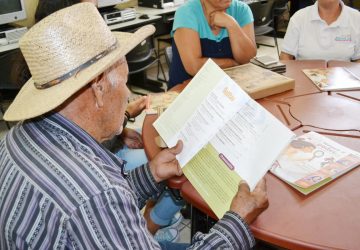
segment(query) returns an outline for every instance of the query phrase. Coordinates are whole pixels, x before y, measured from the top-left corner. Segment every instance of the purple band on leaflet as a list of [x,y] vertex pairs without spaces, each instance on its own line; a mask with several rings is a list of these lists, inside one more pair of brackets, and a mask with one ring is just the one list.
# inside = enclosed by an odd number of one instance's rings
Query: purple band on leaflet
[[234,170],[235,168],[233,164],[221,153],[220,152],[219,156],[222,161],[227,165],[230,170]]

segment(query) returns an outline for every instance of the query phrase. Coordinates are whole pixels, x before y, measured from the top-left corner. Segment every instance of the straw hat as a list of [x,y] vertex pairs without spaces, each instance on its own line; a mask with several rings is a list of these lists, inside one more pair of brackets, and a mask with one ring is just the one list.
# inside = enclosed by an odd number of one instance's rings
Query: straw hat
[[20,41],[20,48],[29,67],[32,77],[22,88],[4,115],[4,119],[8,121],[19,121],[39,116],[56,108],[84,86],[116,62],[149,36],[154,33],[155,29],[151,24],[141,28],[134,33],[116,32],[111,32],[94,5],[90,3],[80,3],[56,12],[42,20],[27,32]]

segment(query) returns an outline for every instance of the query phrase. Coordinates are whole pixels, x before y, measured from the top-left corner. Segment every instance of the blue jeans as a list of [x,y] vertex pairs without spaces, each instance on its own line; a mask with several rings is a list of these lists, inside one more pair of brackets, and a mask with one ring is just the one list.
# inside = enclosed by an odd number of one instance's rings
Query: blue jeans
[[162,250],[184,250],[191,245],[187,243],[174,243],[172,242],[164,241],[162,242],[158,242],[161,247]]
[[[174,216],[184,205],[183,201],[179,202],[175,200],[169,191],[165,191],[160,197],[151,212],[150,217],[155,224],[162,226],[166,226],[170,224],[171,220]],[[125,170],[128,171],[140,166],[148,162],[146,155],[143,149],[131,149],[125,146],[117,152],[116,151],[116,155],[127,162],[125,166]]]
[[157,202],[153,208],[150,213],[150,217],[154,223],[155,223],[161,226],[165,226],[169,225],[171,221],[174,216],[185,204],[184,200],[178,201],[177,202],[169,190],[167,190],[162,193]]
[[143,149],[131,149],[126,146],[123,147],[125,148],[120,149],[116,154],[118,157],[127,162],[125,166],[125,171],[133,170],[134,169],[148,162],[148,160],[145,153]]

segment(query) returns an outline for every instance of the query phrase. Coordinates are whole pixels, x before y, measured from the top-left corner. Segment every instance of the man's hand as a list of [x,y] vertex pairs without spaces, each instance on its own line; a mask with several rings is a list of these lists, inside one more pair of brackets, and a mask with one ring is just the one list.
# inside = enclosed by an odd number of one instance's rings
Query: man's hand
[[146,106],[147,98],[147,96],[143,96],[129,103],[128,104],[126,110],[129,113],[130,117],[130,118],[134,118],[139,115]]
[[121,134],[121,136],[122,140],[127,147],[131,149],[139,149],[143,148],[143,144],[141,135],[135,130],[127,128],[124,128]]
[[259,214],[261,214],[269,205],[266,192],[266,183],[264,177],[256,186],[253,192],[250,192],[248,184],[244,181],[241,181],[239,185],[238,191],[233,200],[230,207],[230,210],[236,213],[244,219],[246,223],[251,224]]
[[176,155],[180,153],[184,144],[180,141],[178,141],[178,143],[172,148],[168,148],[163,150],[154,157],[154,159],[149,162],[150,169],[152,174],[155,179],[156,182],[160,182],[164,180],[168,179],[174,176],[178,176],[182,175],[182,170],[176,158]]

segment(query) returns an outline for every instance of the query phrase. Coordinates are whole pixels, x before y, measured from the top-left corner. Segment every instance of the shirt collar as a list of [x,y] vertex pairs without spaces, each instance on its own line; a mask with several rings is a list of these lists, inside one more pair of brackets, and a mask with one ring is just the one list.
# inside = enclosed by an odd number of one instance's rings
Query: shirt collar
[[310,19],[311,21],[322,20],[319,15],[318,10],[318,2],[316,1],[314,5],[311,8],[311,14]]
[[[335,22],[334,22],[328,27],[337,27],[344,26],[345,20],[346,22],[347,17],[344,10],[346,6],[345,5],[342,0],[340,0],[340,3],[342,7],[340,15]],[[310,19],[312,21],[323,21],[319,15],[318,8],[318,2],[317,0],[313,6],[312,5]]]
[[339,27],[343,26],[341,27],[347,26],[346,23],[347,23],[346,21],[349,17],[346,15],[345,10],[346,7],[344,3],[342,2],[344,1],[340,1],[341,7],[342,7],[341,12],[339,16],[336,21],[331,24],[330,26],[333,27]]

